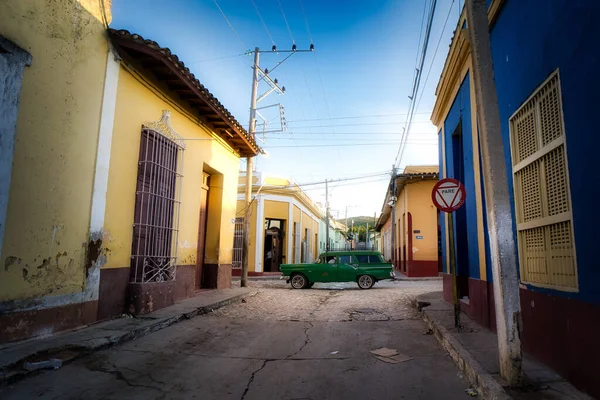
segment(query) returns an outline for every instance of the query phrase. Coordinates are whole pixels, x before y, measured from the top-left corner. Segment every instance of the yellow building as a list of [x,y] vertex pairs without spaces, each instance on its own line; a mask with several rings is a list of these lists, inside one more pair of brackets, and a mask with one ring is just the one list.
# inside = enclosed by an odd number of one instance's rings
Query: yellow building
[[168,49],[134,34],[110,29],[109,34],[118,54],[122,59],[114,77],[117,83],[114,101],[114,116],[103,233],[103,247],[106,259],[101,271],[99,318],[107,318],[126,309],[136,313],[145,313],[193,295],[200,288],[229,288],[231,283],[233,247],[239,162],[240,157],[256,156],[260,149],[235,119]]
[[382,233],[382,242],[383,254],[386,259],[392,259],[395,267],[409,277],[437,276],[439,267],[438,230],[438,212],[433,204],[431,194],[434,186],[438,180],[438,166],[407,166],[403,173],[397,175],[391,182],[382,211],[376,226],[376,230]]
[[6,81],[0,100],[0,126],[2,139],[0,173],[0,247],[3,266],[0,270],[0,342],[45,334],[94,321],[96,317],[99,277],[94,241],[90,234],[90,219],[93,202],[94,182],[109,45],[106,28],[111,18],[109,1],[87,0],[68,0],[56,2],[33,0],[4,0],[0,4],[0,81]]
[[[251,213],[249,247],[249,274],[253,275],[269,272],[278,272],[280,263],[290,263],[311,262],[315,260],[320,252],[319,225],[324,224],[322,211],[315,204],[295,183],[287,179],[272,177],[257,172],[253,177]],[[241,259],[242,228],[245,209],[244,195],[245,191],[245,174],[240,174],[238,189],[236,248],[235,264],[234,275],[240,275]]]
[[[109,0],[67,0],[56,2],[33,0],[8,0],[0,2],[0,77],[5,83],[0,101],[0,256],[4,265],[0,270],[0,342],[43,335],[85,324],[120,313],[134,303],[137,313],[154,309],[192,293],[204,275],[206,286],[228,287],[230,273],[239,157],[258,154],[259,148],[221,104],[164,48],[138,37],[106,30],[111,19]],[[160,188],[152,187],[137,174],[144,162],[163,166]],[[150,193],[165,200],[152,203],[155,211],[162,207],[161,220],[144,220],[155,213],[135,212],[136,204],[149,205],[148,197],[135,201],[139,193]],[[152,246],[132,251],[137,236],[164,247],[152,254]],[[148,256],[154,256],[154,274],[149,267],[136,274],[128,271],[135,258],[139,265],[149,265]],[[157,159],[140,159],[140,149],[160,148]],[[147,229],[156,221],[173,226],[158,233]],[[203,246],[198,246],[198,234],[205,219],[207,231]],[[168,282],[149,285],[159,289],[154,293],[143,287],[154,279]],[[144,299],[159,292],[150,308]],[[128,302],[125,293],[129,289],[138,296]],[[201,205],[208,203],[209,212],[200,213]],[[175,177],[165,168],[170,161]]]

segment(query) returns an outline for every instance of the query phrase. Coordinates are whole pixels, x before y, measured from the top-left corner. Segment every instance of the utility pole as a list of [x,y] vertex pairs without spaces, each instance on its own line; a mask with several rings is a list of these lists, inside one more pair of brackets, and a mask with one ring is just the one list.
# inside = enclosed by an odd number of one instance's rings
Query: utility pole
[[501,134],[497,94],[494,79],[490,42],[486,0],[466,0],[467,24],[473,63],[473,73],[481,147],[486,209],[488,220],[488,233],[491,252],[500,370],[500,374],[510,386],[517,386],[523,383],[522,356],[520,333],[520,303],[515,240],[513,235],[512,218],[503,142]]
[[373,228],[374,232],[373,241],[373,246],[376,246],[376,248],[373,250],[379,250],[378,246],[377,246],[376,235],[377,235],[376,230],[377,220],[376,216],[376,212],[374,212],[374,221]]
[[392,222],[391,226],[392,230],[391,240],[392,244],[392,260],[393,268],[396,269],[396,215],[395,211],[396,199],[396,168],[393,166],[392,171],[391,199],[390,204],[392,208],[391,212]]
[[329,214],[328,185],[328,181],[326,178],[325,183],[325,187],[326,193],[325,191],[326,199],[325,198],[326,202],[325,201],[326,209],[326,253],[330,251],[329,232],[330,227]]
[[[247,287],[248,270],[250,227],[251,205],[253,157],[248,156],[246,166],[245,202],[245,215],[244,222],[243,245],[242,271],[241,276],[241,287]],[[260,51],[257,46],[254,52],[253,75],[250,109],[249,126],[249,133],[252,138],[255,138],[256,126],[256,111],[258,84]]]
[[[264,71],[260,69],[259,65],[260,53],[290,53],[285,59],[279,62],[271,70],[271,72],[296,53],[303,52],[310,52],[314,51],[314,45],[311,43],[309,50],[298,50],[294,43],[291,50],[277,50],[274,44],[271,50],[261,51],[257,46],[254,51],[253,76],[251,96],[249,124],[249,133],[253,140],[256,135],[256,125],[257,103],[265,98],[270,94],[274,92],[281,94],[285,93],[285,87],[279,87],[277,79],[272,79],[268,76],[269,72],[265,67]],[[252,195],[252,183],[253,157],[247,157],[246,170],[245,201],[245,211],[243,237],[242,268],[241,275],[241,287],[247,287],[250,245],[250,223]],[[270,88],[258,97],[258,86],[260,81],[265,82]],[[281,106],[280,105],[280,116],[282,119],[282,130],[285,126]],[[262,221],[257,221],[257,223],[262,223]],[[262,107],[267,108],[272,106]]]

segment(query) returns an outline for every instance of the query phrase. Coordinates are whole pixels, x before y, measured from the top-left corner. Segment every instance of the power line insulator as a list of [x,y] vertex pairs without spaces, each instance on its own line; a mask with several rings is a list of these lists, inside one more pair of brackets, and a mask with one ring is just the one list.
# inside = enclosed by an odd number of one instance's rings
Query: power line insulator
[[284,85],[281,89],[281,90],[284,94],[286,90]]
[[276,45],[273,45],[272,47],[272,51],[276,51]]
[[311,43],[309,49],[311,50],[309,51],[314,51],[314,44]]
[[268,69],[266,67],[264,71],[265,75],[269,73]]
[[292,47],[292,51],[296,51],[297,49],[297,48],[296,44],[293,44]]
[[277,78],[276,77],[274,80],[274,82],[277,86],[278,82]]

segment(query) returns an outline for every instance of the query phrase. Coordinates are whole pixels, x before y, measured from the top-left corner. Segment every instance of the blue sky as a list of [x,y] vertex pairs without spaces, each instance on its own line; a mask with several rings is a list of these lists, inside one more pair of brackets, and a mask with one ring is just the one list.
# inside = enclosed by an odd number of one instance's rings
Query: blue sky
[[[272,94],[258,106],[282,103],[289,128],[286,132],[267,134],[263,146],[270,156],[256,158],[257,171],[293,178],[300,184],[361,176],[365,179],[330,184],[330,202],[334,215],[344,216],[347,206],[349,215],[372,215],[380,212],[389,176],[375,175],[390,171],[398,150],[401,132],[405,123],[413,81],[424,10],[426,0],[337,0],[253,0],[267,28],[265,29],[251,0],[216,0],[234,29],[229,26],[213,0],[113,0],[112,28],[129,30],[172,50],[243,125],[247,127],[252,71],[252,55],[242,55],[253,48],[270,49],[274,40],[279,49],[290,49],[293,39],[299,49],[309,48],[312,39],[316,52],[295,54],[271,74],[287,89],[284,96]],[[437,164],[437,138],[429,117],[435,100],[434,93],[459,14],[459,0],[438,0],[419,94],[420,102],[416,111],[401,166]],[[262,54],[260,65],[270,69],[283,59],[283,54]],[[324,202],[324,185],[306,186],[306,192],[316,201]],[[273,109],[263,114],[275,127],[277,114]],[[447,16],[449,22],[442,31]]]

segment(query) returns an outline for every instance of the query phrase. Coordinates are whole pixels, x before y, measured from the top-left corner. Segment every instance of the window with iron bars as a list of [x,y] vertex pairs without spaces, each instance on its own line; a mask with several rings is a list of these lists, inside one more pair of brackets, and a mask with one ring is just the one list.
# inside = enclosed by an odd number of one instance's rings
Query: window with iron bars
[[568,168],[559,75],[556,70],[515,113],[510,119],[511,143],[518,244],[521,278],[523,282],[539,286],[569,291],[577,290],[578,286]]
[[236,217],[235,220],[234,238],[232,267],[235,269],[242,269],[243,248],[244,228],[244,217]]
[[179,225],[181,182],[182,175],[180,169],[183,164],[183,151],[178,144],[153,129],[143,129],[141,137],[133,231],[131,266],[131,282],[154,282],[171,281],[175,279]]

